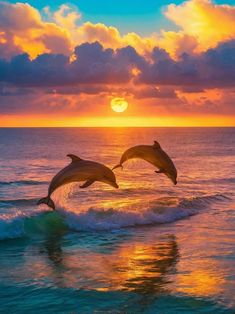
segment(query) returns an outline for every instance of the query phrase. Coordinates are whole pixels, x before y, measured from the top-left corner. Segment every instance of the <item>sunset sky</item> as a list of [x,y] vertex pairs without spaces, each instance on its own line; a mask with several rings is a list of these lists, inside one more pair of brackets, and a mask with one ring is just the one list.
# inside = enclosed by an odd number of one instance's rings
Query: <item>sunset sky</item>
[[[235,0],[226,2],[203,0],[176,1],[164,0],[101,0],[73,0],[69,2],[59,1],[32,0],[25,2],[0,2],[0,126],[235,126]],[[121,107],[115,111],[116,106],[110,106],[111,102]]]

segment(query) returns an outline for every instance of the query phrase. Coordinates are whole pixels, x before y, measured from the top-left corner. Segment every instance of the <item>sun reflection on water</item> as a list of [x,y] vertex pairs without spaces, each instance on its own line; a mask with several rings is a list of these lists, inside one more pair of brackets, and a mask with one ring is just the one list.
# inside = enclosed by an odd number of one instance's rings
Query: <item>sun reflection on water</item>
[[[60,237],[53,237],[46,239],[43,246],[40,250],[40,255],[35,258],[35,256],[29,256],[26,262],[21,269],[17,276],[31,275],[37,284],[45,285],[46,283],[51,281],[54,285],[58,286],[101,291],[116,291],[121,290],[134,291],[143,294],[159,294],[166,290],[167,286],[170,281],[170,275],[175,272],[179,256],[178,247],[175,237],[172,235],[160,239],[155,243],[133,243],[127,246],[125,243],[116,243],[116,248],[111,251],[106,252],[104,242],[103,247],[104,252],[97,252],[84,249],[76,249],[68,254],[62,250]],[[28,269],[27,273],[24,268]]]

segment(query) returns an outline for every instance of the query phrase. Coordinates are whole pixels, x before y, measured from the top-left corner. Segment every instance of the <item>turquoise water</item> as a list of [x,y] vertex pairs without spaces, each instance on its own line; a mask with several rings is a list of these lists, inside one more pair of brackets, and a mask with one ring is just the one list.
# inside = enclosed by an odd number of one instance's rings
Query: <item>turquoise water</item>
[[[192,128],[84,129],[74,128],[70,129],[0,129],[0,285],[1,313],[158,313],[162,314],[187,313],[235,313],[234,287],[235,283],[235,217],[234,204],[235,128]],[[111,167],[118,163],[121,153],[128,147],[139,144],[152,144],[153,140],[158,140],[173,160],[178,170],[178,185],[174,186],[164,175],[155,173],[153,166],[141,161],[131,161],[124,164],[124,170],[119,169],[115,171],[120,190],[116,190],[99,182],[82,191],[76,184],[60,189],[53,197],[59,211],[53,212],[45,206],[36,206],[37,200],[46,195],[49,182],[55,173],[70,162],[65,156],[70,152],[81,157],[98,161]]]

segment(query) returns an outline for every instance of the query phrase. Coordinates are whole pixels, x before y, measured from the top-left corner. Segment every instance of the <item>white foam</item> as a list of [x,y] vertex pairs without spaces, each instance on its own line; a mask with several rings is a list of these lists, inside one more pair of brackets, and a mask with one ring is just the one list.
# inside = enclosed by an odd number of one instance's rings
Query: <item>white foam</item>
[[14,218],[6,217],[1,217],[0,220],[0,240],[7,239],[17,238],[22,236],[24,233],[24,217],[20,216],[18,217],[12,217]]
[[[58,212],[63,215],[64,221],[70,229],[79,231],[98,230],[113,230],[122,228],[153,224],[159,224],[170,223],[196,214],[203,210],[208,208],[215,202],[226,201],[228,198],[222,195],[216,194],[188,199],[163,198],[157,200],[149,204],[140,204],[127,207],[123,204],[123,208],[119,209],[90,208],[81,212],[79,209],[68,209],[66,203]],[[29,216],[20,211],[17,211],[13,214],[3,214],[0,218],[0,239],[7,239],[21,237],[25,235],[25,220],[36,215],[36,220],[38,215],[43,213],[45,210],[38,208],[38,210]]]
[[[93,230],[106,230],[119,229],[125,227],[129,227],[153,224],[159,224],[170,223],[196,214],[209,206],[215,201],[223,201],[227,199],[223,195],[219,195],[211,195],[186,199],[178,200],[178,204],[171,206],[164,206],[163,201],[157,202],[155,206],[153,204],[147,208],[144,208],[144,204],[142,204],[141,209],[137,208],[118,210],[111,208],[107,210],[100,208],[91,208],[84,212],[76,213],[74,211],[62,210],[65,217],[65,221],[70,228],[78,231]],[[169,198],[164,203],[169,204]]]
[[77,213],[65,211],[64,213],[65,217],[65,222],[68,224],[69,228],[79,231],[90,230],[106,230],[117,229],[125,227],[129,227],[152,224],[160,224],[173,222],[180,219],[193,215],[197,213],[197,209],[168,208],[163,211],[165,212],[159,212],[153,208],[154,209],[148,209],[141,212],[135,211],[128,212],[124,211],[111,209],[107,210],[99,209],[94,209],[90,208],[87,212],[83,213]]

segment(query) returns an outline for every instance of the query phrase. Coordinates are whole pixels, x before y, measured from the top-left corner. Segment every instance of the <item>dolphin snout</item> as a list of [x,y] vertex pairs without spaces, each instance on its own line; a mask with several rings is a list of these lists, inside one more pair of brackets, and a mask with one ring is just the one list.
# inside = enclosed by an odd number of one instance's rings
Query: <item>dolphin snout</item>
[[177,185],[177,178],[171,174],[166,172],[167,173],[165,173],[167,177],[171,180],[174,185]]
[[116,182],[112,182],[111,185],[115,188],[119,188],[118,184]]

